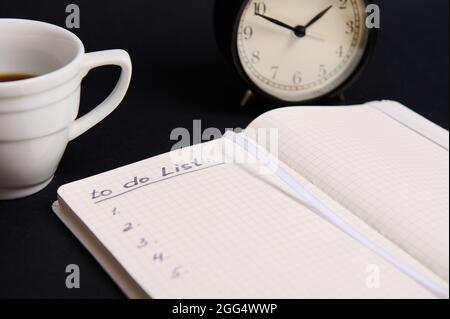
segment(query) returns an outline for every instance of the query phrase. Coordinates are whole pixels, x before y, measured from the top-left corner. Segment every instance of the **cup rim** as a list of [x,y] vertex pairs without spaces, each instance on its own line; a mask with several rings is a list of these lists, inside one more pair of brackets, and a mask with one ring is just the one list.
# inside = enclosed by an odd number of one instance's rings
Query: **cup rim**
[[73,59],[61,67],[55,70],[32,78],[15,81],[5,82],[0,82],[0,99],[3,97],[10,97],[28,95],[38,93],[60,85],[65,82],[71,77],[75,76],[80,70],[75,66],[79,65],[78,62],[85,53],[85,49],[81,39],[73,33],[59,26],[45,22],[34,20],[10,18],[0,18],[0,30],[3,24],[13,24],[31,27],[36,26],[43,27],[57,32],[68,39],[73,41],[76,45],[77,52]]

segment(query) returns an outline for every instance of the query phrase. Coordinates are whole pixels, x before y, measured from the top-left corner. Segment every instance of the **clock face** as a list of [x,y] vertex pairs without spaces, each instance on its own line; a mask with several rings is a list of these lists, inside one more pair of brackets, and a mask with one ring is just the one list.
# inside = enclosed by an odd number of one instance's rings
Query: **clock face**
[[360,63],[364,55],[368,41],[368,30],[365,24],[366,16],[366,5],[364,0],[249,0],[243,9],[237,31],[237,54],[243,69],[250,80],[262,91],[281,100],[292,102],[299,102],[314,99],[328,94],[344,83],[353,73]]

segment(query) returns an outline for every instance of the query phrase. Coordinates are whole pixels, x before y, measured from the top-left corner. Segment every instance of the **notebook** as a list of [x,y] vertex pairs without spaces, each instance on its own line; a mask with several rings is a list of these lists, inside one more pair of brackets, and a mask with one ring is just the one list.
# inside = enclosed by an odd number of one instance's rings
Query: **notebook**
[[288,107],[269,112],[254,120],[242,134],[229,133],[224,138],[165,154],[62,186],[58,191],[58,201],[52,206],[55,213],[91,253],[129,298],[256,298],[263,299],[296,298],[448,298],[449,262],[449,133],[395,101],[379,101],[356,106],[336,107]]

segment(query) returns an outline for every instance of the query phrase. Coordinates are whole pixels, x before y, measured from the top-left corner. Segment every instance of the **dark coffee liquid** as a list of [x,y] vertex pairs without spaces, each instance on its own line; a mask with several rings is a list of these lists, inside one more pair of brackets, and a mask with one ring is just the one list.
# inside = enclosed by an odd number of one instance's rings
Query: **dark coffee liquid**
[[0,82],[6,82],[17,81],[32,78],[36,76],[29,74],[4,74],[0,73]]

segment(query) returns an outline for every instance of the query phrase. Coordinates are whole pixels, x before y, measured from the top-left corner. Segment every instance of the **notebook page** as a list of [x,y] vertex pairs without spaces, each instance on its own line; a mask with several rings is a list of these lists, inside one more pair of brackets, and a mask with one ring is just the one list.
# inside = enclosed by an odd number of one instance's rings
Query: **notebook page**
[[379,110],[388,116],[397,121],[401,124],[409,128],[447,150],[449,150],[449,131],[441,127],[415,112],[398,102],[386,100],[371,102],[367,103],[367,105]]
[[[189,166],[202,165],[181,173],[173,174],[161,181],[161,171],[173,172],[174,165],[168,154],[64,186],[58,192],[60,198],[80,219],[147,293],[154,298],[323,298],[331,297],[358,298],[433,298],[431,294],[368,250],[307,209],[273,176],[259,174],[258,165],[219,164],[215,163],[204,164],[197,161]],[[371,265],[376,265],[382,275],[379,289],[368,289],[366,269]],[[143,182],[149,177],[148,184],[133,186],[130,191],[123,192],[123,185],[129,181],[134,185],[134,177]],[[329,205],[344,214],[344,209],[324,194],[321,195]],[[106,195],[92,199],[93,189],[97,196],[102,193]]]
[[280,157],[283,161],[369,224],[432,270],[448,282],[449,242],[449,182],[449,158],[446,150],[379,111],[369,106],[322,108],[288,108],[269,112],[258,119],[250,126],[255,127],[279,127]]

